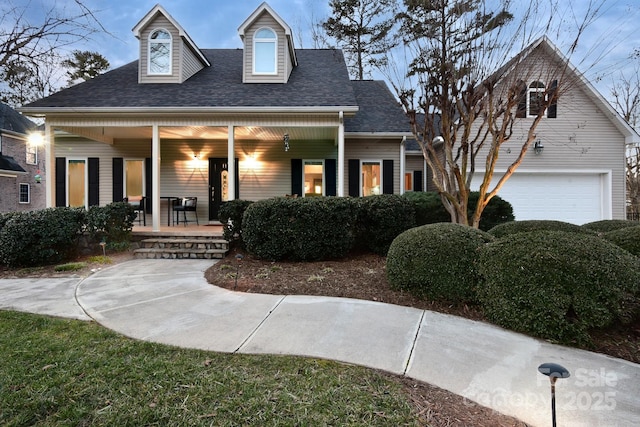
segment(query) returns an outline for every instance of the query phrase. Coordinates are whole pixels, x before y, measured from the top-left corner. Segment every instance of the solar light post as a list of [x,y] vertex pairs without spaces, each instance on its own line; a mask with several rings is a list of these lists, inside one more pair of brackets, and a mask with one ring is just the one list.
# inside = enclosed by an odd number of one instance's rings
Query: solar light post
[[235,257],[237,261],[237,266],[236,270],[235,279],[234,290],[236,290],[237,286],[238,279],[239,273],[240,264],[243,258],[243,255],[241,254],[237,254]]
[[556,427],[556,416],[555,393],[555,383],[558,378],[566,378],[570,377],[569,371],[561,365],[553,363],[543,363],[538,367],[538,371],[543,374],[550,378],[551,386],[551,394],[552,416],[552,426]]

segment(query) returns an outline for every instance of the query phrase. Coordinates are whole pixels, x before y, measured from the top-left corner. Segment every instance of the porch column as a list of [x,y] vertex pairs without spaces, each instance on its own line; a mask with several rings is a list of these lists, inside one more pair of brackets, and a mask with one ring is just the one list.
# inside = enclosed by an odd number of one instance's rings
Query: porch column
[[45,121],[44,147],[45,149],[45,170],[44,172],[45,178],[44,182],[45,186],[45,207],[54,207],[55,205],[55,159],[55,136],[54,131],[49,122],[50,121]]
[[406,136],[404,136],[401,141],[400,148],[400,195],[404,194],[406,190],[405,185],[406,159]]
[[228,155],[227,159],[228,169],[228,177],[227,183],[228,193],[228,200],[235,200],[235,178],[236,174],[235,167],[235,146],[234,135],[235,129],[233,125],[228,125]]
[[152,231],[156,232],[160,232],[160,151],[160,145],[159,126],[155,123],[152,127],[152,155],[151,159],[152,167],[152,225]]
[[345,159],[344,124],[344,116],[342,110],[339,113],[338,138],[338,162],[337,160],[338,174],[337,179],[338,183],[337,196],[340,197],[344,197],[344,185],[345,187],[344,178]]

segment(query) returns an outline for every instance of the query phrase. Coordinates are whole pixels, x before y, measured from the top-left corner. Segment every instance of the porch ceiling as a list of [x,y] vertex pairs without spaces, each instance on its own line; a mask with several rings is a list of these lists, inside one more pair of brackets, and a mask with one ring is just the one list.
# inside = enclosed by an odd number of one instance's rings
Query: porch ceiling
[[[335,140],[337,136],[337,128],[333,127],[266,127],[249,126],[245,127],[236,127],[234,136],[235,140],[281,140],[284,134],[288,133],[291,141],[300,140]],[[99,127],[64,127],[58,128],[65,132],[94,139],[99,136],[101,140],[132,139],[152,139],[152,127],[129,127],[101,126]],[[228,140],[227,127],[190,126],[181,126],[179,127],[160,127],[160,139],[191,139]]]

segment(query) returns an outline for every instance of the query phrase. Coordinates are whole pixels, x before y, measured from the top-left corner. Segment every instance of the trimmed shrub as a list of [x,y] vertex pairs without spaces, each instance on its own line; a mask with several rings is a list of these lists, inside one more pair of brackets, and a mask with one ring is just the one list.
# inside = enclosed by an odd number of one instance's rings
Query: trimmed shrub
[[91,206],[87,212],[86,216],[87,220],[86,229],[89,234],[92,241],[97,242],[104,241],[109,249],[123,249],[123,246],[128,246],[136,214],[134,207],[128,203],[122,202],[116,202],[103,206]]
[[223,224],[223,234],[225,239],[231,242],[239,239],[242,243],[242,221],[245,210],[254,202],[246,200],[232,200],[221,204],[221,205],[218,211],[218,220]]
[[243,241],[248,251],[259,257],[272,260],[281,260],[285,259],[305,261],[340,258],[346,256],[354,244],[354,228],[357,209],[353,199],[333,197],[315,197],[313,198],[277,198],[257,201],[247,207],[242,221]]
[[600,233],[605,233],[616,230],[632,227],[636,227],[640,225],[640,223],[636,221],[626,220],[602,220],[584,224],[581,226],[592,231]]
[[70,259],[76,253],[78,240],[84,228],[86,212],[83,208],[51,208],[35,211],[14,213],[0,231],[0,262],[10,266],[21,266],[25,267],[52,264]]
[[635,255],[636,256],[640,257],[640,226],[636,226],[634,227],[623,228],[605,233],[602,237],[605,239]]
[[570,223],[560,221],[548,220],[525,220],[521,221],[515,221],[503,223],[491,228],[488,232],[498,238],[504,237],[513,234],[536,231],[558,231],[579,233],[586,234],[594,234],[594,232],[580,226]]
[[386,255],[390,245],[397,236],[406,230],[415,227],[415,210],[413,204],[407,199],[398,195],[385,194],[363,197],[358,199],[357,232],[356,240],[358,248],[381,255]]
[[[416,213],[416,226],[428,224],[451,221],[450,215],[446,210],[438,193],[434,192],[408,192],[403,195],[413,203]],[[494,196],[490,201],[483,212],[479,226],[480,230],[486,231],[496,226],[496,225],[514,220],[513,209],[511,204],[498,196]],[[468,206],[468,219],[472,217],[479,198],[479,192],[475,191],[469,193]]]
[[638,287],[640,283],[640,260],[622,249],[605,240],[594,235],[549,231],[535,231],[513,234],[486,245],[480,251],[479,270],[484,279],[483,285],[478,289],[478,295],[487,318],[496,324],[535,336],[567,344],[590,344],[589,332],[595,329],[607,327],[619,321],[629,322],[638,316]]
[[476,301],[475,293],[479,278],[475,264],[478,253],[478,248],[494,238],[487,233],[468,226],[449,223],[440,223],[417,227],[406,231],[398,236],[392,243],[388,253],[386,267],[388,280],[393,288],[407,290],[420,297],[455,303]]

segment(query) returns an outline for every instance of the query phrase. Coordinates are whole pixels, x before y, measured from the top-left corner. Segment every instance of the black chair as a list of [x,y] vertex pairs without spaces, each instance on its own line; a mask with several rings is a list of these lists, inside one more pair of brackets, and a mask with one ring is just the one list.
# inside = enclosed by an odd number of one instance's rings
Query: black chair
[[133,207],[136,212],[136,215],[139,226],[142,220],[143,225],[146,226],[146,197],[142,196],[135,196],[133,197],[124,198],[124,201],[128,203]]
[[197,197],[184,197],[186,198],[177,199],[174,205],[173,209],[175,216],[176,223],[179,225],[180,221],[180,213],[182,213],[184,226],[186,226],[188,222],[193,222],[193,220],[189,221],[187,218],[187,212],[193,212],[195,215],[195,221],[198,226],[199,224],[197,212]]

